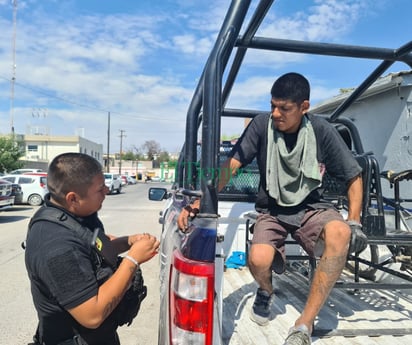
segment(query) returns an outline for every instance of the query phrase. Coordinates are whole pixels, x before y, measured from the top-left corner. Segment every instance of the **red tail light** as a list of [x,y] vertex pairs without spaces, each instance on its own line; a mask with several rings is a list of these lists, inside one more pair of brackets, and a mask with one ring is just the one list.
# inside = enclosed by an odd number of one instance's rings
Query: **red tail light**
[[214,264],[190,260],[183,257],[179,251],[174,252],[170,291],[170,343],[173,345],[184,345],[188,344],[205,345],[211,345],[213,336],[214,275]]

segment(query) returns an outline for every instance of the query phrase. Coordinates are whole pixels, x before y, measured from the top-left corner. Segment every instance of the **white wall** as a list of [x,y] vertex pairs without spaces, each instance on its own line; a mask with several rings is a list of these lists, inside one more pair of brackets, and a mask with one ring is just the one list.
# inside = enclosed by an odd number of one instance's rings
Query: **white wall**
[[[387,77],[382,80],[388,80],[388,86],[391,82],[392,87],[387,89],[382,88],[383,92],[375,93],[371,92],[372,95],[368,96],[368,92],[364,93],[366,97],[356,102],[340,116],[349,118],[353,120],[360,134],[365,152],[372,151],[376,157],[379,163],[381,171],[390,170],[397,172],[405,170],[412,169],[412,74],[402,74],[398,76]],[[312,109],[316,113],[330,113],[337,105],[336,99],[342,97],[338,97],[329,101],[326,101]],[[412,181],[405,181],[401,183],[401,196],[405,198],[412,198]],[[393,197],[393,189],[390,189],[389,184],[382,180],[382,185],[385,196]],[[384,86],[384,83],[380,82],[380,87]]]

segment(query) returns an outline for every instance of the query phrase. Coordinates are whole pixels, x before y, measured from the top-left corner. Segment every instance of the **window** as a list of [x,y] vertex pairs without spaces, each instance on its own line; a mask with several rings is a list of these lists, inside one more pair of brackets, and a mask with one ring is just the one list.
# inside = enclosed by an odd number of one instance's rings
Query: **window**
[[38,150],[38,145],[28,145],[27,148],[28,151],[31,152],[37,152]]
[[30,184],[34,182],[34,179],[30,177],[20,177],[18,183],[19,184]]
[[17,178],[13,177],[2,177],[2,179],[8,181],[12,183],[15,183],[15,179]]

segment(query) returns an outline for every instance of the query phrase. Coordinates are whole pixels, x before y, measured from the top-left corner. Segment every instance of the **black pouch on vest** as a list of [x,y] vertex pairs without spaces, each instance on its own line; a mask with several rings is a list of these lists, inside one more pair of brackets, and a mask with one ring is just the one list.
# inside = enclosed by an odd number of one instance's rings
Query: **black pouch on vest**
[[115,310],[117,321],[119,326],[126,324],[130,326],[133,320],[139,312],[140,306],[143,301],[147,295],[147,288],[144,284],[144,281],[141,269],[138,267],[134,275],[131,286],[126,292],[124,296],[119,304]]

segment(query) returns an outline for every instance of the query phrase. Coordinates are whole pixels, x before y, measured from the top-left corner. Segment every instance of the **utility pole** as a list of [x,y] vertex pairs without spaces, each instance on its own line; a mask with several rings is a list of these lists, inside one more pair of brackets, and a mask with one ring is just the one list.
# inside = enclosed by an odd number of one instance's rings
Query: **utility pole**
[[109,173],[110,171],[110,136],[110,112],[108,112],[108,121],[107,138],[107,151],[106,168],[106,172]]
[[16,75],[16,39],[17,17],[17,0],[13,0],[13,27],[12,50],[12,75],[11,80],[10,103],[10,123],[12,139],[14,140],[15,131],[14,128],[14,90]]
[[120,130],[120,154],[119,169],[119,173],[121,176],[122,168],[122,145],[123,137],[126,137],[126,135],[124,135],[125,130]]

